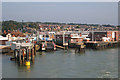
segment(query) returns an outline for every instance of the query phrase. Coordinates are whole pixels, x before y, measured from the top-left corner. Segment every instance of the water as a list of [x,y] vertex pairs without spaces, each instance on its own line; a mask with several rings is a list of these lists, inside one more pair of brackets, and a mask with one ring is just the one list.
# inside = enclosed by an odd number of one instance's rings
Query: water
[[0,54],[0,80],[2,77],[2,54]]
[[106,71],[107,72],[110,72],[109,76],[113,78],[117,78],[118,76],[118,48],[111,48],[113,49],[99,50],[96,51],[92,50],[86,50],[85,54],[75,54],[74,51],[75,53],[74,49],[71,49],[67,51],[61,50],[60,50],[53,52],[42,52],[43,55],[39,55],[42,53],[38,52],[37,51],[37,55],[35,58],[35,63],[31,66],[30,67],[22,66],[21,67],[17,65],[18,64],[14,62],[16,61],[10,61],[10,56],[4,55],[3,54],[2,61],[3,62],[2,69],[2,77],[5,78],[96,78],[105,76]]

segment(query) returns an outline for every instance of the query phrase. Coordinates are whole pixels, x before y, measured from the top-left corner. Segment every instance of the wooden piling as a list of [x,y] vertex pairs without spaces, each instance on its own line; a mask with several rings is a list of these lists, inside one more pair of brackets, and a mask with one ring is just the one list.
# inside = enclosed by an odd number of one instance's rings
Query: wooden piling
[[36,45],[34,45],[34,54],[36,57]]
[[76,46],[75,53],[78,53],[85,52],[85,45],[81,44],[83,45],[77,44]]
[[22,64],[21,56],[21,52],[22,52],[20,48],[19,53],[19,64]]
[[31,54],[31,49],[28,49],[29,56],[28,59],[30,62]]
[[14,58],[17,59],[18,51],[16,50],[14,50]]
[[28,49],[26,47],[26,60],[28,60]]
[[24,57],[25,53],[24,55],[24,49],[21,51],[23,52],[22,57],[23,55],[22,60],[24,64]]
[[32,62],[34,63],[34,47],[32,50],[32,56],[31,54],[32,58]]

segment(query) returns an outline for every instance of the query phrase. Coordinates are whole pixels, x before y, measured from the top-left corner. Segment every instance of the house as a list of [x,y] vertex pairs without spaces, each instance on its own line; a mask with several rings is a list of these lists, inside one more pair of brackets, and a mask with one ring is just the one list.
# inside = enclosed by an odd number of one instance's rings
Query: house
[[[107,41],[105,40],[110,41],[119,41],[120,39],[120,31],[92,31],[94,32],[89,32],[90,41],[93,41],[91,40],[96,41]],[[93,38],[93,39],[92,40],[92,38]]]
[[120,41],[120,31],[107,31],[107,37],[111,38],[110,39],[110,41]]
[[12,31],[14,32],[11,32],[12,37],[25,37],[25,36],[22,32],[16,31]]
[[11,38],[12,36],[9,32],[6,36],[8,39],[8,41],[11,41]]
[[25,39],[26,35],[21,32],[17,31],[13,31],[13,32],[7,34],[6,36],[8,39],[8,41],[12,41]]
[[55,40],[55,34],[57,33],[53,32],[48,32],[49,38],[53,40],[54,38]]
[[8,38],[6,37],[4,37],[0,35],[0,45],[5,45],[8,40]]

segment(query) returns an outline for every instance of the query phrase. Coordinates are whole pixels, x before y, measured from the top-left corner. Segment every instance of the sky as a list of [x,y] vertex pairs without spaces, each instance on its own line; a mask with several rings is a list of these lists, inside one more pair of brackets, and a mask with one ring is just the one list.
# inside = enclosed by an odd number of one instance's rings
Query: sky
[[3,2],[116,2],[120,1],[120,0],[0,0]]
[[3,2],[2,5],[2,20],[11,20],[20,21],[25,20],[23,21],[27,21],[50,22],[55,22],[72,23],[76,23],[87,24],[85,23],[92,24],[108,24],[117,25],[118,23],[118,3],[116,2]]

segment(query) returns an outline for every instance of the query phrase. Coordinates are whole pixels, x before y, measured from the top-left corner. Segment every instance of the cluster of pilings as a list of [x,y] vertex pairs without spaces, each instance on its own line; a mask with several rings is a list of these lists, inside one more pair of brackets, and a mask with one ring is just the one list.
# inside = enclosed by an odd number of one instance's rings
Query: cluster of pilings
[[34,59],[36,55],[36,48],[34,44],[34,47],[30,48],[31,47],[21,47],[20,49],[16,49],[14,50],[14,54],[12,58],[10,59],[13,60],[17,61],[19,65],[26,65],[26,62],[30,62],[34,63]]
[[108,45],[108,49],[109,48],[119,47],[119,43],[108,43],[107,47]]
[[75,53],[84,53],[85,51],[85,47],[84,43],[79,43],[81,44],[78,43],[76,44]]

